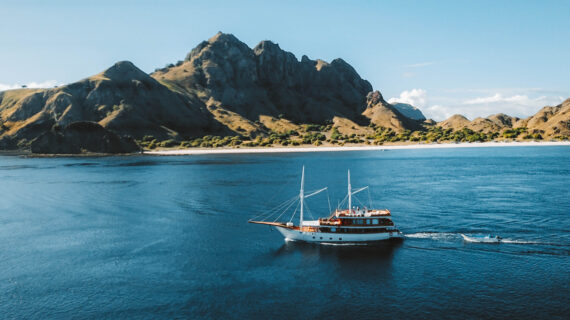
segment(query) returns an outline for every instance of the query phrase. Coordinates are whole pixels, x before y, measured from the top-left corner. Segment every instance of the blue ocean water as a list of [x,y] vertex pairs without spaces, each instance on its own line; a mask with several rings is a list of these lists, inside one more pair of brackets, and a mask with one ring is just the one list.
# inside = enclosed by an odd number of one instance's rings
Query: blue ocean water
[[[0,157],[0,317],[4,319],[119,318],[216,318],[263,319],[320,318],[340,319],[417,318],[511,318],[515,319],[566,318],[570,312],[570,147],[516,147],[311,153],[161,157],[45,158]],[[247,220],[298,193],[301,166],[305,164],[307,190],[328,186],[333,207],[346,193],[346,170],[350,168],[354,187],[370,185],[373,206],[391,209],[395,223],[407,237],[403,242],[359,247],[306,245],[284,241],[279,233],[266,226],[247,224]],[[473,235],[496,234],[506,239],[502,244],[469,243],[462,240],[460,233]],[[327,195],[307,199],[309,209],[314,218],[328,214]],[[363,193],[361,201],[367,204],[370,199]]]

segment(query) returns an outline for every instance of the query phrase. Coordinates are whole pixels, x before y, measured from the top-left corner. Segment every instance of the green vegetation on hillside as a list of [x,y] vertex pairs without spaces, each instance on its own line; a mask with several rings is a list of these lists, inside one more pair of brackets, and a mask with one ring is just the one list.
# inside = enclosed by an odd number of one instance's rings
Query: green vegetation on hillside
[[[253,137],[239,135],[229,136],[216,136],[208,135],[192,139],[180,140],[171,139],[159,141],[152,136],[146,136],[136,142],[145,149],[166,148],[206,148],[229,147],[263,147],[313,145],[318,146],[325,143],[342,146],[349,144],[358,144],[381,145],[388,143],[409,143],[483,142],[499,140],[543,140],[542,133],[536,130],[530,132],[524,127],[488,133],[478,132],[465,128],[455,131],[437,126],[415,131],[405,130],[397,132],[392,129],[379,126],[369,125],[375,131],[370,134],[343,134],[339,132],[338,128],[330,125],[305,124],[300,131],[292,130],[285,132],[278,132],[267,129],[267,133]],[[557,139],[563,140],[569,138],[561,136]]]

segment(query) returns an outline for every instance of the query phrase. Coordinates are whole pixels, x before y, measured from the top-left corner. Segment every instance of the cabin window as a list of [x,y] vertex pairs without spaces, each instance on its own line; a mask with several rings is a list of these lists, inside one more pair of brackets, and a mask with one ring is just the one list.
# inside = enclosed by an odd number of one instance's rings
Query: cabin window
[[379,220],[377,219],[373,219],[372,221],[374,225],[378,225],[379,224]]
[[366,219],[366,224],[369,225],[370,223],[370,219]]
[[336,228],[334,226],[332,229],[331,227],[331,232],[336,232]]

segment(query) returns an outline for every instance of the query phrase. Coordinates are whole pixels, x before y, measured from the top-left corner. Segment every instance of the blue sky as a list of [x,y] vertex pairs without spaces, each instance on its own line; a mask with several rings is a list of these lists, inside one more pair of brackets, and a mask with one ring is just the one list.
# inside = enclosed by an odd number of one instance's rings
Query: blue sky
[[186,54],[201,41],[209,38],[219,31],[231,33],[252,47],[262,40],[271,40],[300,58],[304,53],[313,59],[320,58],[328,61],[341,56],[389,100],[413,103],[429,117],[441,120],[455,113],[462,113],[471,118],[502,112],[521,117],[531,115],[545,105],[554,105],[570,96],[570,19],[566,16],[570,10],[570,1],[274,1],[22,1],[0,0],[0,38],[2,42],[0,53],[0,91],[26,84],[33,86],[51,86],[76,81],[103,70],[120,60],[129,60],[146,72],[184,58]]

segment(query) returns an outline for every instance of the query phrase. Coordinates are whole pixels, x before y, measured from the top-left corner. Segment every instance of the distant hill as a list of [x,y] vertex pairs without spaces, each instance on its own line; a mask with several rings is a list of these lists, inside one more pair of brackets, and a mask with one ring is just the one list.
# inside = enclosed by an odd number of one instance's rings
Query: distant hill
[[403,115],[410,119],[422,121],[426,120],[426,118],[421,111],[421,110],[409,104],[403,103],[394,103],[393,106],[395,108]]
[[199,99],[172,91],[129,62],[120,62],[101,73],[74,83],[56,88],[43,90],[27,89],[0,92],[0,118],[2,122],[1,140],[0,147],[13,148],[23,141],[32,141],[43,133],[47,132],[55,125],[66,127],[72,123],[86,121],[95,122],[107,129],[123,135],[138,137],[148,134],[166,137],[179,134],[190,135],[201,134],[211,128],[215,128],[213,119]]
[[[207,136],[237,137],[242,141],[273,137],[260,145],[270,144],[274,141],[287,142],[291,134],[298,136],[301,141],[318,144],[325,140],[337,143],[357,143],[366,137],[380,137],[389,141],[409,136],[411,131],[424,131],[439,125],[445,129],[460,130],[465,127],[478,132],[495,132],[509,128],[526,127],[547,137],[568,136],[568,100],[556,107],[546,107],[529,119],[519,119],[500,114],[471,121],[458,115],[437,124],[431,120],[426,120],[420,110],[408,104],[390,104],[346,62],[339,58],[328,62],[303,56],[300,60],[271,41],[262,41],[252,49],[231,34],[219,33],[201,43],[187,54],[185,59],[147,74],[128,61],[118,62],[101,73],[67,85],[49,89],[23,89],[0,92],[0,149],[30,149],[35,152],[54,153],[99,152],[130,152],[136,149],[133,145],[134,139],[148,143],[162,142],[171,145]],[[98,144],[90,135],[106,141]]]
[[510,116],[503,114],[498,114],[492,115],[486,118],[477,118],[471,121],[461,115],[455,115],[443,121],[436,124],[445,129],[459,130],[466,128],[478,132],[489,133],[502,131],[506,129],[510,129],[525,128],[528,133],[539,134],[544,137],[570,137],[570,98],[556,106],[547,106],[538,111],[536,114],[525,119]]

